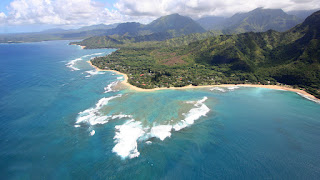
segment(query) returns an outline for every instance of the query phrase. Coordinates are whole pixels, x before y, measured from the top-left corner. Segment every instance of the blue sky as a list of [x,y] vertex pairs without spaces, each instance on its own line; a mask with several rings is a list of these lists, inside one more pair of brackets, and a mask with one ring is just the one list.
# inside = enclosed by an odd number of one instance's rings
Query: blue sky
[[67,29],[103,23],[108,24],[126,22],[133,22],[148,23],[161,16],[177,13],[197,19],[206,16],[230,16],[239,12],[247,12],[259,7],[278,9],[280,8],[286,11],[295,10],[307,10],[320,8],[320,0],[270,0],[266,1],[260,0],[174,0],[0,0],[0,33],[4,33],[30,31],[39,31],[45,29],[54,27]]
[[1,0],[0,3],[0,12],[3,12],[7,14],[8,10],[7,12],[6,6],[8,6],[10,4],[11,0]]

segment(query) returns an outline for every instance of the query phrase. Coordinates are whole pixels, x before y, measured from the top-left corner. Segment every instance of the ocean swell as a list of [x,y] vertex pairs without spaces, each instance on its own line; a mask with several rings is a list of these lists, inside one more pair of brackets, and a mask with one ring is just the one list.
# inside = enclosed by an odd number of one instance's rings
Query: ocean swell
[[82,59],[83,58],[79,58],[72,60],[65,65],[69,68],[71,68],[72,71],[80,70],[80,69],[75,67],[75,65],[77,61],[81,61]]
[[320,104],[320,100],[313,98],[311,98],[308,96],[298,92],[296,92],[296,93],[304,98],[314,102]]
[[80,70],[80,69],[76,67],[77,62],[83,60],[88,59],[88,57],[98,57],[98,55],[102,55],[105,53],[95,53],[91,54],[85,55],[79,58],[77,58],[73,60],[72,60],[65,65],[73,71],[75,71]]
[[87,123],[91,125],[101,124],[105,124],[106,123],[111,119],[112,119],[112,116],[109,116],[101,114],[99,111],[104,105],[107,105],[110,100],[123,96],[120,94],[118,94],[118,95],[110,97],[105,97],[99,100],[94,108],[90,108],[78,113],[79,115],[77,119],[76,124],[83,123]]
[[194,102],[194,108],[193,108],[187,113],[182,115],[186,116],[184,117],[186,118],[182,120],[178,123],[172,126],[175,131],[178,131],[184,128],[193,124],[195,123],[193,122],[203,116],[207,116],[205,115],[211,110],[203,103],[209,98],[205,97],[204,98],[198,101]]
[[88,71],[84,71],[90,75],[84,76],[86,77],[90,77],[94,75],[103,74],[105,74],[105,72],[94,70],[90,70]]
[[142,127],[141,122],[135,121],[133,119],[129,121],[122,125],[115,126],[116,132],[115,137],[114,135],[115,142],[116,144],[112,150],[112,151],[118,155],[123,159],[127,158],[127,157],[131,158],[138,157],[140,154],[137,148],[138,148],[137,141],[140,137],[144,135],[145,133]]
[[116,134],[114,138],[116,144],[112,151],[118,155],[123,159],[128,158],[134,158],[139,156],[140,154],[138,150],[138,141],[146,141],[147,145],[152,143],[151,138],[157,138],[162,141],[166,139],[167,137],[171,137],[172,133],[172,129],[178,131],[188,126],[192,125],[195,121],[201,117],[205,115],[211,110],[203,103],[209,98],[205,97],[198,101],[189,101],[186,103],[193,103],[194,107],[188,113],[184,114],[185,118],[178,123],[174,125],[154,125],[151,127],[143,127],[141,122],[132,119],[121,125],[115,126]]
[[119,81],[116,81],[112,82],[105,87],[104,90],[105,90],[104,93],[106,93],[114,91],[115,90],[111,89],[119,83]]

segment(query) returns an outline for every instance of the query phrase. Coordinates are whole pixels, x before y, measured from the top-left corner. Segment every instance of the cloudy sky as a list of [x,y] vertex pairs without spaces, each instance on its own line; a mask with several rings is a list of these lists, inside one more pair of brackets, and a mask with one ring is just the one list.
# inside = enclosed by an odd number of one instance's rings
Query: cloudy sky
[[135,21],[143,23],[147,23],[158,17],[174,13],[178,13],[182,15],[186,15],[196,19],[201,17],[210,15],[223,16],[230,16],[238,12],[246,12],[254,9],[258,7],[269,8],[281,8],[286,11],[297,10],[306,10],[320,8],[320,0],[0,0],[0,33],[30,31],[34,31],[56,27],[67,28],[73,28],[83,26],[103,23],[108,24],[131,21]]

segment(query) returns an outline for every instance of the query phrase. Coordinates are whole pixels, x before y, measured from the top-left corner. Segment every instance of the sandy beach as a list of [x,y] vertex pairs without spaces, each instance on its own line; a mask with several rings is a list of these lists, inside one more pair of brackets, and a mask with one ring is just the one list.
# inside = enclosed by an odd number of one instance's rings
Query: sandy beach
[[174,87],[166,88],[168,87],[149,89],[145,89],[134,86],[128,83],[128,76],[125,74],[118,71],[112,70],[104,70],[92,65],[91,61],[87,61],[88,63],[98,71],[110,71],[124,76],[124,80],[120,83],[127,87],[133,90],[141,92],[151,92],[159,90],[163,90],[174,89],[176,90],[196,88],[204,88],[223,87],[231,87],[235,86],[244,87],[252,87],[263,88],[279,90],[290,91],[295,92],[302,96],[311,100],[319,101],[320,99],[319,99],[312,95],[301,89],[296,89],[289,87],[291,86],[270,85],[247,84],[226,84],[214,85],[194,86],[190,84],[190,85],[182,87]]
[[70,44],[73,45],[80,46],[81,49],[85,49],[86,46],[83,46],[75,44]]

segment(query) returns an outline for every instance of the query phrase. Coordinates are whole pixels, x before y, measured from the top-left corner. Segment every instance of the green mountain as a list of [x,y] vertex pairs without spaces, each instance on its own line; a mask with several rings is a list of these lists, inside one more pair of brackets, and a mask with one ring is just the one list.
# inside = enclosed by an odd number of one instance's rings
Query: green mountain
[[182,16],[178,14],[172,14],[170,15],[161,17],[155,20],[149,24],[145,26],[145,29],[154,32],[167,32],[173,35],[173,37],[177,37],[183,35],[187,35],[193,33],[201,33],[205,32],[205,29],[204,29],[196,22],[190,18],[185,16]]
[[165,34],[169,33],[172,37],[177,37],[183,35],[187,35],[193,33],[201,33],[206,31],[200,26],[200,25],[190,18],[185,16],[182,16],[178,14],[171,14],[173,15],[164,16],[157,19],[150,23],[151,24],[144,25],[135,22],[125,23],[119,24],[116,28],[108,30],[105,35],[110,35],[131,36],[131,37],[138,36],[151,35],[149,34],[157,33],[159,36],[159,33]]
[[[150,88],[168,86],[184,86],[191,83],[195,85],[201,85],[225,83],[250,83],[273,84],[278,82],[302,88],[320,98],[320,10],[310,16],[301,24],[285,32],[279,32],[271,30],[257,33],[252,32],[240,34],[214,36],[198,41],[192,42],[186,45],[182,43],[177,46],[168,44],[169,40],[161,42],[152,46],[148,45],[142,46],[138,43],[126,48],[122,48],[109,56],[95,59],[91,62],[102,69],[106,67],[130,74],[130,83],[143,88]],[[141,78],[139,74],[149,74]],[[173,38],[172,44],[175,42]]]
[[212,31],[208,31],[204,33],[194,33],[184,36],[173,38],[171,34],[167,32],[152,33],[152,34],[147,35],[133,36],[135,37],[129,36],[121,36],[117,35],[105,36],[96,36],[85,39],[79,42],[71,42],[70,44],[80,45],[82,46],[86,46],[86,49],[107,48],[115,48],[138,47],[156,47],[160,46],[171,47],[175,47],[183,45],[187,45],[192,42],[204,39],[213,36],[221,35],[221,32]]
[[210,17],[205,22],[204,19],[199,19],[198,21],[202,26],[207,27],[214,30],[222,30],[226,34],[240,33],[249,32],[264,32],[271,29],[273,30],[282,32],[288,30],[298,24],[302,22],[303,20],[293,15],[286,14],[283,10],[279,9],[268,9],[258,8],[254,10],[246,13],[238,13],[229,18],[224,19],[219,22],[216,21],[214,17],[212,17],[213,20],[210,24]]
[[104,35],[108,29],[111,29],[117,26],[117,24],[114,24],[108,25],[101,24],[99,25],[86,26],[78,29],[71,29],[67,30],[58,28],[45,30],[45,31],[30,33],[7,34],[0,34],[0,43],[10,43],[29,42],[47,41],[52,40],[63,40],[78,39],[82,39],[94,36]]
[[320,10],[320,8],[316,9],[308,10],[300,10],[288,11],[287,14],[296,16],[297,17],[304,20],[313,13]]
[[126,22],[128,23],[123,23],[119,24],[116,28],[111,29],[105,32],[106,35],[117,35],[124,36],[122,35],[129,36],[137,36],[143,34],[149,34],[152,32],[144,32],[144,25],[136,22]]
[[119,24],[120,23],[115,23],[113,24],[106,25],[104,24],[100,24],[88,26],[80,27],[82,28],[77,29],[77,31],[83,31],[98,30],[106,30],[116,28]]
[[[202,27],[189,17],[181,16],[178,14],[174,14],[170,15],[161,17],[146,25],[141,25],[143,24],[133,22],[129,23],[125,23],[119,24],[116,28],[110,29],[106,31],[105,36],[98,36],[92,37],[85,39],[81,42],[72,42],[71,44],[85,45],[88,48],[100,48],[121,47],[126,46],[130,43],[135,43],[149,41],[161,41],[184,35],[188,35],[194,33],[204,33],[205,31]],[[202,35],[198,37],[207,37],[206,35]],[[214,33],[211,32],[207,34]]]
[[198,42],[191,43],[188,47],[187,54],[191,52],[190,57],[199,63],[213,65],[227,64],[231,70],[235,71],[250,72],[262,77],[271,77],[280,82],[292,85],[297,85],[301,87],[308,87],[310,91],[316,91],[319,95],[320,83],[320,10],[310,16],[301,24],[293,28],[286,32],[282,33],[270,30],[263,33],[247,33],[229,36],[214,37]]
[[209,17],[204,17],[197,20],[195,21],[197,22],[204,28],[207,30],[213,30],[213,29],[217,30],[221,28],[222,28],[222,24],[226,21],[226,18],[225,17],[213,16],[207,16]]
[[105,35],[110,36],[124,36],[132,38],[135,37],[133,42],[148,41],[158,41],[189,34],[194,33],[201,33],[205,31],[201,26],[189,17],[181,16],[178,14],[174,14],[162,17],[155,20],[149,24],[145,25],[135,22],[130,22],[118,24],[106,25],[102,24],[84,27],[77,29],[69,30],[57,29],[53,29],[41,32],[33,33],[7,34],[0,35],[0,43],[13,42],[24,42],[45,41],[50,40],[73,39],[83,39],[95,36],[101,36]]

